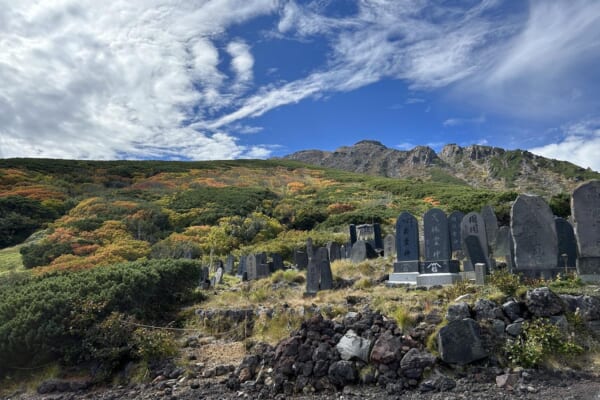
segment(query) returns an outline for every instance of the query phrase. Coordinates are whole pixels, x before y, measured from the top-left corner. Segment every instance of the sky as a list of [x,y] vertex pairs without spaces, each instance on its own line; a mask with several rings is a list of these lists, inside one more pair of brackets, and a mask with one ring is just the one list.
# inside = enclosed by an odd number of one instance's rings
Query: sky
[[366,139],[377,140],[391,148],[406,150],[420,144],[439,150],[447,143],[476,144],[526,150],[548,157],[566,160],[600,172],[600,1],[594,0],[313,0],[111,0],[0,0],[0,158],[29,157],[84,159],[142,159],[195,160],[280,157],[304,149],[332,150]]

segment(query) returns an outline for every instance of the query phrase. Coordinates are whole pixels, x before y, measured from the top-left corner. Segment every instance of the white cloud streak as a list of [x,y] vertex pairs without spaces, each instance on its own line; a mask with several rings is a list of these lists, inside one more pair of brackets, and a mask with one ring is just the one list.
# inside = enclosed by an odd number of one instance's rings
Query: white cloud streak
[[562,138],[556,142],[530,149],[531,152],[546,157],[572,162],[583,167],[592,169],[596,171],[600,171],[600,159],[598,156],[600,153],[600,119],[588,119],[564,126],[562,129]]

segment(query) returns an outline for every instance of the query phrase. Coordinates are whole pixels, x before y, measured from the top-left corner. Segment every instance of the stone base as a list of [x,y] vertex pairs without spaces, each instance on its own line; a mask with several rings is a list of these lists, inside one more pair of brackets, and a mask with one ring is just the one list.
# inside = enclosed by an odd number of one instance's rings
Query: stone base
[[394,262],[394,273],[418,273],[419,271],[419,261],[414,260],[416,261],[398,261]]
[[455,283],[461,280],[461,275],[458,273],[435,273],[433,274],[422,274],[417,277],[417,285],[420,286],[428,286],[426,287],[441,285],[450,285]]
[[304,292],[303,294],[303,298],[313,298],[317,296],[317,292]]
[[[581,279],[585,281],[596,281],[600,280],[600,257],[580,257],[577,259],[576,266],[577,272]],[[594,277],[595,274],[599,277]],[[583,278],[586,277],[586,279]]]
[[386,284],[392,285],[405,284],[412,285],[416,285],[417,281],[417,278],[420,274],[417,272],[408,272],[404,273],[393,273],[389,274],[389,279]]
[[461,279],[464,281],[473,281],[473,283],[476,279],[475,272],[473,271],[466,271],[464,272],[460,272]]
[[421,274],[428,274],[435,273],[433,274],[442,273],[458,273],[460,268],[460,263],[456,260],[444,260],[442,261],[427,261],[421,262],[420,268]]

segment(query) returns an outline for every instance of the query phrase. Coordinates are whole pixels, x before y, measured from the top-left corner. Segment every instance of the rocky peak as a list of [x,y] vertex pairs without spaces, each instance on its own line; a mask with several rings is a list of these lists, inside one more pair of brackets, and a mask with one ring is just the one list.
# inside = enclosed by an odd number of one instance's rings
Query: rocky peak
[[355,147],[372,146],[380,147],[384,149],[387,149],[387,147],[380,142],[375,140],[361,140],[354,145]]
[[439,155],[443,160],[450,160],[462,155],[463,153],[463,148],[456,144],[447,144],[449,145],[445,145]]
[[433,164],[438,157],[434,150],[427,146],[417,146],[409,151],[409,155],[408,160],[411,165],[429,165]]

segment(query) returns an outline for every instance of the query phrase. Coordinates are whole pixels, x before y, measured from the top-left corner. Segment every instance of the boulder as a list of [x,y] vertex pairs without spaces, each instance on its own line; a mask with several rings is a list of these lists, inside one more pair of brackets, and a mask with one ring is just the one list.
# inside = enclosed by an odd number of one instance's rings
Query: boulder
[[412,348],[405,354],[400,363],[400,371],[402,375],[410,379],[419,379],[426,367],[430,367],[434,365],[436,360],[435,356],[425,351],[421,352],[415,348]]
[[559,297],[547,287],[540,287],[542,288],[537,288],[527,291],[526,296],[525,303],[531,314],[537,317],[547,317],[560,314],[564,311],[563,303],[560,297]]
[[336,346],[342,360],[348,361],[354,359],[359,359],[368,363],[371,341],[358,336],[353,330],[348,330],[345,335],[341,338]]
[[583,295],[576,296],[570,295],[560,295],[560,297],[564,302],[570,312],[577,313],[586,321],[600,320],[600,298],[591,296]]
[[484,358],[488,355],[483,347],[478,324],[472,319],[468,318],[451,322],[440,330],[437,337],[438,349],[440,353],[440,357],[444,362],[464,365]]
[[516,337],[520,335],[522,328],[522,324],[520,321],[519,323],[515,323],[509,324],[506,328],[506,333],[510,335],[511,336]]
[[328,374],[329,380],[336,386],[340,387],[357,382],[358,378],[358,374],[351,361],[341,360],[336,362],[335,362],[329,367]]
[[395,361],[399,361],[401,358],[401,354],[402,342],[400,337],[394,336],[387,332],[379,337],[375,342],[370,357],[371,362],[378,364],[389,364]]
[[508,374],[504,374],[496,376],[496,383],[497,387],[501,388],[505,388],[509,390],[516,388],[518,383],[519,383],[519,375],[514,373],[506,373]]
[[466,318],[470,318],[471,314],[469,305],[465,302],[461,302],[449,305],[446,314],[446,318],[449,322]]
[[502,305],[502,309],[504,313],[512,323],[513,322],[522,316],[522,312],[521,307],[519,303],[513,300],[509,300]]
[[503,314],[502,311],[495,302],[485,299],[478,299],[475,303],[473,309],[474,314],[476,320],[483,320],[490,319],[503,318]]

